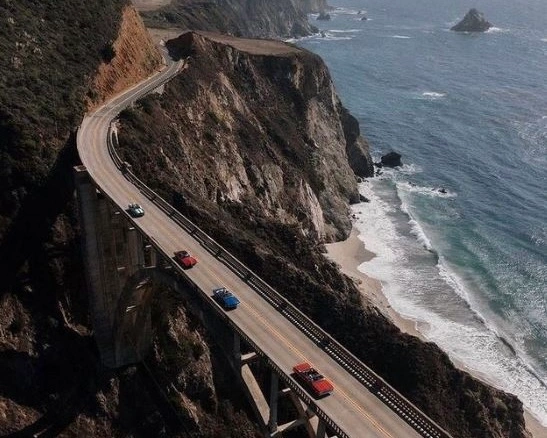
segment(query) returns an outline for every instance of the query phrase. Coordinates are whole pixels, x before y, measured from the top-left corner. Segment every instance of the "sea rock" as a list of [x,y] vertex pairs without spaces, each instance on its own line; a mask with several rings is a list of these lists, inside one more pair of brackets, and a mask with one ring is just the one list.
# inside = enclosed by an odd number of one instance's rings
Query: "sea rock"
[[340,104],[338,108],[339,113],[346,142],[346,152],[349,163],[355,175],[361,178],[371,177],[374,173],[373,163],[369,151],[369,146],[367,142],[360,134],[359,124],[356,118],[351,115],[347,109]]
[[359,194],[359,198],[361,202],[369,203],[370,201],[370,199],[369,199],[363,195],[361,194]]
[[364,17],[361,17],[360,21],[367,21],[368,19],[368,17],[366,16],[362,16]]
[[317,20],[322,20],[326,21],[331,20],[331,18],[330,14],[324,12],[320,12],[317,18]]
[[382,167],[397,167],[402,166],[401,157],[402,156],[398,153],[393,151],[387,154],[382,156],[381,159],[381,163]]
[[489,29],[493,25],[485,19],[483,14],[476,9],[472,8],[459,23],[452,27],[451,30],[459,32],[483,32]]

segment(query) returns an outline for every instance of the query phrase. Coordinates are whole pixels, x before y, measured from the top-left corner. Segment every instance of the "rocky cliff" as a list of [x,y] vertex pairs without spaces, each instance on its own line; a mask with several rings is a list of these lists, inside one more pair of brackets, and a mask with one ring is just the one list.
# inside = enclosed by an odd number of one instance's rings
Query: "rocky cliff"
[[[130,157],[138,173],[152,164],[157,171],[158,181],[169,186],[196,208],[220,209],[243,221],[253,220],[268,223],[278,223],[314,240],[325,241],[346,237],[351,227],[348,208],[350,202],[358,202],[357,180],[349,164],[347,150],[363,152],[363,143],[345,111],[336,95],[327,69],[319,57],[309,52],[271,41],[246,40],[217,35],[188,33],[169,44],[169,48],[183,54],[192,54],[186,73],[169,84],[169,92],[161,99],[151,98],[146,101],[146,110],[153,120],[142,119],[139,114],[130,111],[125,114],[136,130],[142,124],[148,126],[149,141],[143,150],[133,144]],[[246,218],[249,208],[253,213],[253,218]]]
[[[240,408],[222,400],[212,382],[213,357],[196,329],[180,318],[176,300],[170,300],[171,307],[167,311],[161,302],[154,303],[155,326],[169,330],[157,331],[148,367],[163,375],[176,376],[174,387],[180,399],[179,417],[173,418],[144,367],[131,367],[117,371],[105,370],[99,362],[88,318],[88,308],[81,260],[79,230],[73,197],[72,166],[78,163],[74,135],[88,105],[94,105],[154,72],[161,60],[141,21],[125,0],[98,1],[59,0],[0,2],[0,132],[0,436],[88,436],[101,437],[124,436],[185,436],[182,423],[191,428],[197,418],[205,436],[231,436],[224,431],[234,430],[235,436],[254,436],[254,427]],[[192,365],[181,372],[179,366],[192,358]],[[173,364],[174,350],[179,361]]]
[[180,29],[203,30],[225,33],[240,36],[262,37],[271,38],[304,36],[318,31],[307,20],[306,13],[323,11],[328,8],[326,0],[256,0],[252,1],[242,0],[173,0],[170,4],[155,11],[142,13],[147,26],[165,28],[175,27]]
[[489,387],[456,368],[438,347],[402,333],[372,306],[364,303],[353,282],[321,254],[321,240],[347,234],[346,203],[355,196],[355,179],[349,167],[347,145],[359,140],[356,124],[339,104],[324,64],[313,54],[282,43],[244,40],[203,33],[188,33],[168,45],[175,55],[187,57],[188,67],[180,76],[167,85],[163,94],[148,97],[121,115],[121,153],[133,166],[136,173],[225,246],[448,430],[456,437],[525,437],[522,405],[515,397]]

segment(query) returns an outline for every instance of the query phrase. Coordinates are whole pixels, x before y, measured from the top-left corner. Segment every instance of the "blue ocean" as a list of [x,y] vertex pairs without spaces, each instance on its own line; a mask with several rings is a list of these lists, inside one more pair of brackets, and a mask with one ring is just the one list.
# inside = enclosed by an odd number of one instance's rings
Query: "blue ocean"
[[[456,361],[503,390],[516,394],[540,422],[547,425],[547,0],[451,0],[332,0],[331,21],[312,21],[322,33],[296,42],[321,56],[328,65],[340,98],[358,120],[376,159],[392,149],[402,154],[404,166],[397,170],[384,170],[382,174],[361,184],[360,190],[372,202],[355,205],[356,225],[367,248],[377,256],[358,268],[381,281],[392,308],[414,320],[425,337],[435,342]],[[495,27],[483,34],[459,34],[448,30],[472,7],[478,8]]]

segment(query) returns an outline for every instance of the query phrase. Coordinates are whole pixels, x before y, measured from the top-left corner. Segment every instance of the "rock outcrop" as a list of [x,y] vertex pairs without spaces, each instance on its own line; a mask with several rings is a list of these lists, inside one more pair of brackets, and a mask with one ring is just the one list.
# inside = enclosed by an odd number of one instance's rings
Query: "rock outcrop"
[[373,176],[373,172],[374,172],[372,160],[369,151],[369,146],[365,138],[360,135],[360,130],[358,121],[342,106],[340,105],[339,110],[341,117],[342,125],[346,141],[346,152],[350,166],[356,175],[361,178]]
[[220,0],[211,0],[205,3],[201,0],[176,0],[156,11],[142,13],[148,27],[189,29],[218,32],[238,36],[267,38],[292,37],[305,36],[317,32],[316,28],[310,24],[307,18],[307,13],[324,11],[329,8],[325,0],[278,0],[274,1]]
[[401,157],[399,153],[392,151],[387,154],[383,155],[380,162],[381,166],[386,167],[392,167],[390,168],[402,166]]
[[327,21],[331,20],[331,15],[323,11],[321,12],[320,12],[316,19],[322,21]]
[[476,9],[472,7],[462,20],[451,28],[452,31],[463,32],[483,32],[488,30],[493,25],[485,19],[483,14]]
[[[357,123],[342,106],[335,92],[328,70],[319,57],[307,51],[280,42],[242,39],[206,33],[188,33],[168,43],[169,50],[192,55],[184,75],[170,83],[162,100],[149,99],[151,119],[138,118],[138,123],[151,128],[151,142],[141,152],[147,155],[147,160],[133,160],[136,171],[146,174],[151,162],[157,170],[156,185],[161,181],[183,196],[186,202],[203,208],[204,203],[243,216],[250,209],[256,217],[296,228],[299,234],[322,242],[347,237],[351,227],[348,212],[349,203],[358,200],[356,177],[348,161],[348,154],[353,155],[359,175],[371,175],[367,144],[360,137]],[[177,172],[191,174],[190,178],[175,178]],[[138,150],[127,151],[129,159]]]

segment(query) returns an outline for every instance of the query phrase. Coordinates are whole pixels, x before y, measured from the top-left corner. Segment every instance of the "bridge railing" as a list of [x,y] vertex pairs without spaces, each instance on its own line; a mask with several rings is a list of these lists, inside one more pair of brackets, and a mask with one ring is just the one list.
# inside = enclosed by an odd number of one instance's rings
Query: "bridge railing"
[[[108,138],[108,149],[113,161],[131,183],[138,187],[141,192],[205,247],[211,253],[219,259],[274,307],[348,372],[352,375],[419,433],[426,438],[442,438],[451,437],[448,433],[385,381],[291,303],[207,234],[151,189],[132,172],[131,166],[120,158],[115,147],[116,139],[109,129]],[[234,326],[235,330],[256,349],[260,350],[241,330]],[[269,359],[267,359],[272,367],[281,373],[277,366]],[[300,388],[289,379],[291,387]],[[326,423],[333,427],[329,421],[325,418]],[[169,260],[171,255],[164,254]]]
[[[270,368],[274,370],[290,389],[295,392],[298,396],[321,420],[325,422],[335,435],[340,438],[350,438],[350,436],[323,411],[315,402],[310,395],[299,386],[290,375],[284,371],[240,328],[228,317],[228,314],[217,305],[212,306],[216,315],[244,340],[254,352],[262,358]],[[200,297],[205,300],[205,294],[201,293],[200,288],[188,277],[184,271],[175,270],[173,274],[177,281],[182,281],[192,289],[197,292],[194,296]],[[160,254],[166,255],[160,247]],[[177,266],[174,262],[173,266]]]

